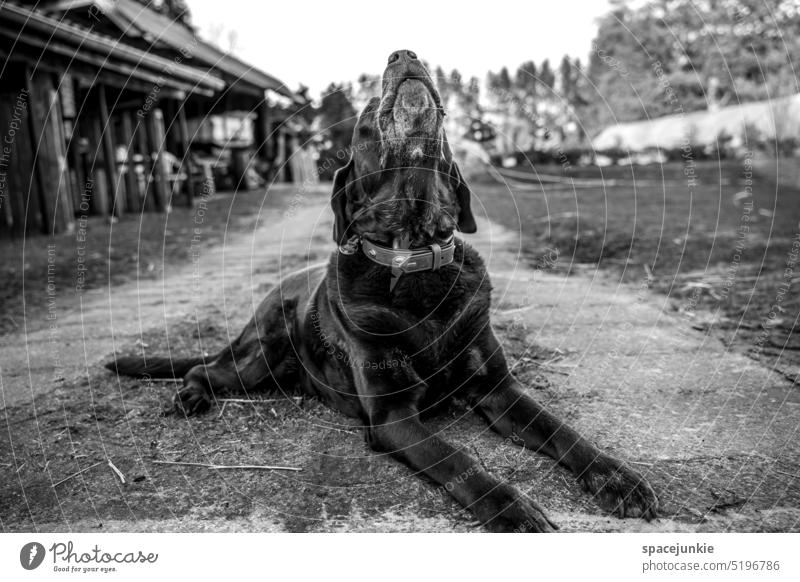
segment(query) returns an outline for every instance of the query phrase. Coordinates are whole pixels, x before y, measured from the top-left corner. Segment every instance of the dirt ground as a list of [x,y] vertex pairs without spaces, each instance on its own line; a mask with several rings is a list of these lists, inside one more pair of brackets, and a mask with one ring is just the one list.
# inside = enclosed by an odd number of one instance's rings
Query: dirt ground
[[[2,399],[0,442],[0,527],[6,531],[480,531],[480,527],[444,493],[395,462],[369,451],[357,424],[312,400],[252,393],[253,402],[220,404],[204,417],[186,419],[170,412],[174,383],[119,379],[100,366],[114,353],[182,354],[213,351],[225,345],[247,320],[263,294],[285,272],[325,259],[331,248],[326,188],[304,191],[275,187],[255,216],[244,215],[239,228],[163,263],[163,275],[136,276],[117,285],[96,284],[80,296],[63,292],[25,319],[20,327],[1,337],[0,388]],[[800,446],[797,439],[800,393],[784,374],[725,345],[710,334],[694,329],[697,320],[670,309],[663,296],[595,269],[554,270],[548,254],[533,250],[519,233],[481,219],[478,234],[469,238],[488,262],[495,287],[494,321],[516,372],[533,394],[600,446],[636,465],[661,495],[663,518],[650,524],[605,516],[567,473],[550,460],[512,446],[490,432],[481,420],[458,403],[430,424],[446,438],[466,448],[492,472],[530,493],[566,531],[800,531]],[[211,469],[174,463],[292,466],[300,471]],[[210,215],[219,216],[231,202],[220,194]]]
[[[4,278],[0,290],[0,335],[40,328],[47,324],[48,295],[45,291],[49,282],[55,286],[58,302],[73,304],[81,293],[75,291],[89,292],[134,281],[162,280],[166,270],[186,265],[196,255],[205,249],[226,244],[229,237],[249,232],[265,217],[264,213],[287,207],[296,194],[288,189],[276,188],[265,198],[259,193],[223,193],[197,201],[195,207],[174,206],[169,213],[150,213],[126,216],[122,220],[91,217],[83,224],[79,219],[76,231],[49,237],[33,236],[23,241],[0,239],[0,272]],[[79,270],[79,257],[83,268]]]

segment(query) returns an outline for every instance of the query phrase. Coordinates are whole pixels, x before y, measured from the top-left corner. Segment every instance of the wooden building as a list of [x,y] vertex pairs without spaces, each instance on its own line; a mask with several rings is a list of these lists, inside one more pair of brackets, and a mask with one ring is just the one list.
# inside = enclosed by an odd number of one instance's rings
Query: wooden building
[[190,203],[206,183],[188,159],[195,135],[189,131],[189,118],[203,118],[231,111],[247,111],[255,114],[255,137],[250,153],[272,163],[278,160],[285,125],[280,100],[292,101],[295,97],[274,78],[200,40],[191,29],[131,0],[39,2],[35,7],[7,2],[0,4],[0,56],[4,62],[0,74],[0,236],[70,231],[77,217],[163,210],[172,204]]

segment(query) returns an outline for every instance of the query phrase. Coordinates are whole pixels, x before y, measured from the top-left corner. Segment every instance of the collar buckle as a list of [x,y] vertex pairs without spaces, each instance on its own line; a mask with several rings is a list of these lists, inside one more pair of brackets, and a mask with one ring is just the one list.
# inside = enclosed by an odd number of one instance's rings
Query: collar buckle
[[360,235],[352,235],[346,242],[339,245],[338,248],[339,252],[345,255],[352,255],[356,252],[360,242]]
[[429,270],[434,271],[453,262],[455,251],[455,240],[452,235],[444,244],[435,243],[419,249],[405,249],[384,247],[364,238],[360,239],[362,252],[372,261],[399,271],[404,274]]

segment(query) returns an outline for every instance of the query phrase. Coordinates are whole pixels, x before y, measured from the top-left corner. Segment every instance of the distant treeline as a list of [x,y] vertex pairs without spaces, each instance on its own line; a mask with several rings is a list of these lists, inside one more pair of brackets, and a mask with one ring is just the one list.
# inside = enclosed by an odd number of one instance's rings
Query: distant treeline
[[637,120],[773,98],[800,92],[792,58],[800,57],[800,3],[796,0],[652,0],[641,7],[633,8],[626,2],[616,2],[611,12],[601,19],[597,37],[593,40],[588,75],[593,86],[580,113],[595,132],[612,123]]
[[[555,67],[549,60],[524,62],[512,71],[507,66],[487,73],[485,80],[463,77],[458,70],[447,72],[438,67],[431,69],[447,106],[450,123],[458,120],[461,136],[484,142],[491,154],[502,155],[516,151],[543,152],[548,160],[554,153],[569,151],[570,158],[587,149],[589,139],[611,124],[689,112],[782,96],[800,92],[791,57],[800,54],[800,2],[794,0],[652,0],[644,4],[615,0],[609,13],[601,18],[587,64],[565,55]],[[324,160],[347,147],[358,109],[381,88],[379,75],[362,75],[356,83],[331,84],[323,95],[320,106],[313,111]]]

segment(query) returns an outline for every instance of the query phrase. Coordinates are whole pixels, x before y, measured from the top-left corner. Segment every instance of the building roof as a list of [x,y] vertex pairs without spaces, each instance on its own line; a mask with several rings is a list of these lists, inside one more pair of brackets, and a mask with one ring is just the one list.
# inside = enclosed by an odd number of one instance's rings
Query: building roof
[[280,81],[272,76],[203,40],[192,30],[183,24],[153,10],[134,0],[65,0],[46,6],[45,10],[61,13],[80,8],[85,15],[87,7],[93,6],[97,14],[104,16],[117,27],[125,37],[141,39],[151,45],[172,49],[175,53],[188,55],[185,62],[193,66],[204,66],[210,68],[213,74],[223,78],[231,86],[246,90],[258,96],[263,96],[264,91],[271,90],[290,99],[294,99],[295,95]]
[[29,46],[43,54],[52,53],[75,62],[89,65],[95,69],[117,74],[124,77],[153,82],[181,91],[211,94],[225,88],[225,82],[210,72],[181,64],[120,42],[116,39],[93,32],[79,25],[52,18],[35,9],[5,2],[0,4],[3,24],[0,28],[0,34],[12,40],[16,46]]

